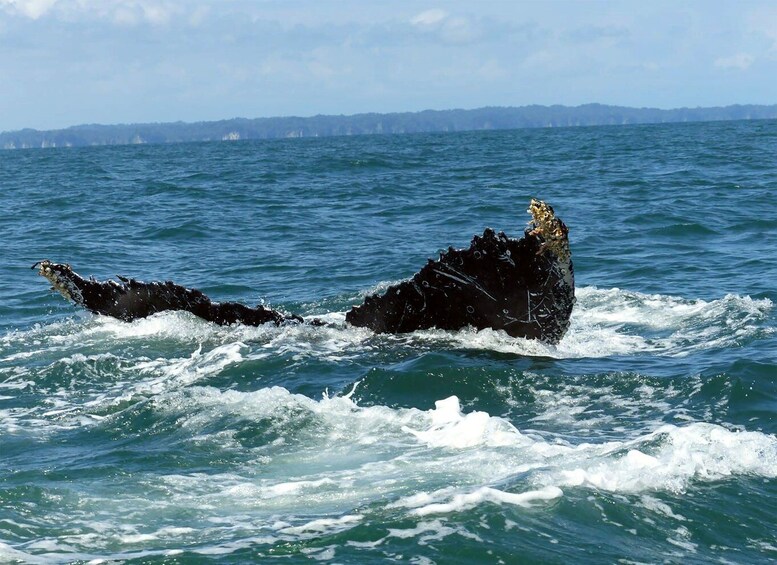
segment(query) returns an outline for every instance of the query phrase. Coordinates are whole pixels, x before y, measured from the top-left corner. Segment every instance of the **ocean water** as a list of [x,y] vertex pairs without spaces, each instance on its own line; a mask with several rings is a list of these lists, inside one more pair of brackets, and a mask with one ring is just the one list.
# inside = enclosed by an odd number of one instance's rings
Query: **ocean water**
[[[777,121],[734,122],[12,151],[0,155],[0,562],[242,563],[247,562],[442,563],[766,563],[777,556]],[[521,236],[532,195],[549,201],[568,225],[578,288],[571,329],[557,347],[487,331],[423,331],[394,337],[345,326],[344,313],[366,295],[409,276],[447,246],[463,247],[487,226]],[[44,258],[67,263],[83,275],[168,279],[203,290],[215,299],[264,304],[334,322],[330,327],[220,327],[176,311],[129,323],[92,315],[64,302],[29,265]]]

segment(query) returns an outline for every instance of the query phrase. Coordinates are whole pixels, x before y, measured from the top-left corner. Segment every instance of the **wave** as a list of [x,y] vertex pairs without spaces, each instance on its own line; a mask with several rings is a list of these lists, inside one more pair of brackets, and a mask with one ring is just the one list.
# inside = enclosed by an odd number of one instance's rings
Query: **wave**
[[[666,499],[713,483],[777,478],[777,439],[771,434],[725,423],[716,408],[698,408],[732,395],[733,384],[705,386],[705,379],[685,375],[681,383],[637,374],[554,378],[541,369],[547,358],[680,357],[713,348],[734,348],[773,333],[771,300],[732,295],[708,301],[585,286],[580,289],[570,331],[557,347],[512,338],[495,331],[424,331],[406,335],[382,335],[346,326],[343,311],[323,313],[329,327],[221,327],[180,312],[168,312],[130,323],[79,313],[71,318],[0,336],[0,398],[12,401],[0,408],[4,456],[11,466],[27,460],[31,443],[39,446],[39,466],[56,477],[66,445],[68,469],[83,470],[76,490],[41,479],[38,523],[21,525],[57,532],[56,536],[37,535],[33,546],[0,545],[0,559],[46,562],[176,555],[184,550],[204,555],[235,553],[245,549],[317,540],[377,523],[395,525],[362,543],[376,547],[398,538],[425,543],[453,535],[471,535],[464,524],[448,518],[497,506],[523,513],[602,493],[626,498],[649,515],[681,522]],[[523,356],[530,361],[516,369],[513,357],[491,382],[460,392],[467,406],[449,392],[453,385],[423,387],[403,360],[445,355],[472,351]],[[317,396],[324,387],[293,386],[297,370],[326,371],[333,367],[356,385],[345,394]],[[388,375],[364,369],[388,364],[402,372],[418,403],[405,407],[386,399],[375,383]],[[29,496],[28,490],[8,487],[10,505]],[[470,365],[462,364],[462,380],[475,380]],[[117,457],[128,472],[111,471]]]
[[[61,493],[48,518],[72,534],[38,540],[36,549],[54,555],[118,551],[126,556],[151,541],[163,546],[201,548],[194,551],[228,553],[246,544],[290,542],[337,534],[383,515],[416,521],[412,528],[390,530],[385,537],[425,537],[442,530],[434,518],[468,511],[482,505],[506,505],[520,509],[554,504],[574,491],[603,492],[636,497],[634,502],[658,511],[668,511],[654,496],[661,493],[683,493],[696,486],[738,478],[773,479],[777,476],[777,437],[701,422],[658,426],[648,433],[616,441],[575,443],[560,435],[520,430],[503,418],[480,411],[462,411],[458,397],[443,398],[430,410],[357,405],[352,393],[315,400],[277,386],[249,392],[197,386],[158,393],[146,404],[128,410],[149,410],[155,423],[151,436],[166,422],[176,440],[162,453],[153,453],[154,467],[123,474],[115,485],[101,476],[84,475],[77,492]],[[232,463],[217,472],[203,473],[169,465],[179,452],[213,452]],[[114,413],[95,424],[105,433],[125,427],[124,415]],[[123,443],[125,466],[134,464]],[[68,465],[80,465],[76,456]]]
[[[291,365],[313,360],[329,363],[352,363],[373,366],[388,353],[393,357],[417,350],[474,350],[534,357],[567,358],[596,358],[614,356],[685,356],[701,350],[736,347],[774,333],[768,317],[774,306],[770,300],[731,295],[712,301],[684,299],[672,296],[643,294],[626,290],[585,287],[578,289],[578,300],[569,332],[557,347],[533,341],[511,338],[502,332],[465,330],[457,331],[426,330],[404,335],[376,335],[364,329],[345,326],[343,311],[319,315],[331,325],[327,327],[294,326],[284,327],[221,327],[201,320],[187,313],[167,312],[130,323],[81,313],[70,319],[11,332],[0,337],[0,397],[10,399],[26,390],[37,390],[41,401],[33,408],[10,408],[0,411],[0,427],[6,430],[75,428],[92,423],[130,403],[167,391],[210,381],[227,370],[244,372],[278,357]],[[548,406],[548,413],[569,414],[570,406]]]
[[[280,375],[274,382],[288,387],[283,376],[294,377],[295,367],[311,366],[310,360],[337,367],[339,371],[354,378],[340,382],[340,387],[365,377],[364,367],[374,367],[425,351],[482,351],[538,358],[596,358],[618,356],[680,357],[715,348],[734,348],[774,333],[769,317],[774,305],[770,300],[731,295],[715,300],[694,300],[615,289],[579,288],[578,301],[568,334],[557,347],[510,337],[502,332],[465,330],[455,332],[431,330],[402,335],[376,335],[368,330],[346,326],[342,311],[320,315],[330,326],[246,327],[224,327],[207,323],[187,313],[167,312],[130,323],[81,313],[70,319],[11,332],[0,337],[0,398],[11,400],[22,394],[35,397],[35,404],[0,409],[0,428],[15,433],[47,434],[93,425],[127,407],[160,394],[202,384],[222,388],[240,386],[240,382],[271,384],[260,376],[267,373]],[[585,423],[597,416],[584,413],[572,380],[564,390],[542,390],[528,382],[537,410],[534,421]],[[617,402],[604,411],[613,417],[638,401],[624,403],[623,395],[615,395]],[[668,400],[658,393],[654,399],[657,406]],[[604,397],[597,392],[600,404]]]
[[[186,313],[167,312],[129,323],[103,317],[82,317],[83,322],[73,321],[58,322],[24,331],[14,331],[0,338],[0,356],[13,348],[17,352],[0,358],[0,362],[41,354],[47,348],[53,351],[69,345],[102,343],[153,338],[179,342],[217,345],[240,342],[261,343],[264,350],[308,356],[332,357],[337,352],[345,356],[373,348],[416,345],[488,350],[503,353],[560,358],[599,357],[644,354],[682,356],[698,350],[739,346],[748,341],[773,334],[776,328],[765,323],[774,306],[771,300],[730,294],[715,300],[687,299],[669,295],[647,294],[615,288],[582,287],[577,290],[578,302],[573,312],[569,331],[558,346],[550,346],[536,341],[513,338],[499,331],[465,329],[458,331],[426,330],[400,335],[375,335],[364,329],[346,327],[343,312],[330,312],[316,315],[331,325],[327,328],[295,327],[222,327],[202,321]],[[387,283],[370,290],[385,288]],[[317,304],[307,306],[316,310]]]
[[[563,497],[566,489],[582,489],[628,495],[649,495],[662,492],[681,493],[698,484],[729,480],[734,477],[777,478],[777,438],[768,434],[731,429],[703,422],[658,426],[655,430],[628,440],[574,444],[561,437],[519,430],[503,418],[480,411],[463,412],[456,396],[440,400],[432,410],[394,409],[383,406],[359,407],[348,395],[315,401],[275,387],[250,393],[221,392],[207,388],[185,396],[185,402],[160,402],[159,409],[171,410],[193,430],[200,443],[208,437],[202,433],[215,412],[225,411],[238,418],[271,419],[285,429],[273,442],[274,448],[261,451],[265,458],[261,475],[173,478],[169,485],[181,496],[194,497],[212,507],[240,505],[243,510],[260,508],[276,512],[291,511],[301,496],[310,501],[309,513],[337,513],[358,524],[364,512],[399,511],[413,518],[462,512],[482,504],[510,505],[527,508]],[[345,523],[286,526],[281,533],[305,536],[333,527],[339,530]],[[225,441],[221,432],[210,441]],[[297,471],[291,476],[282,473],[286,469]]]
[[572,339],[565,346],[573,345],[576,338],[582,338],[580,346],[570,348],[587,356],[585,334],[598,331],[614,333],[612,349],[626,354],[644,352],[682,357],[696,350],[739,346],[749,340],[774,333],[774,327],[766,326],[765,322],[774,305],[768,298],[760,299],[731,294],[715,300],[687,299],[668,295],[646,294],[614,288],[603,290],[593,287],[585,287],[578,290],[578,308],[573,312]]
[[[45,396],[41,406],[23,412],[31,423],[37,411],[61,414],[83,412],[82,407],[57,400],[56,391],[81,389],[97,391],[92,394],[78,393],[81,403],[105,404],[119,388],[123,398],[145,397],[163,391],[204,382],[230,367],[250,367],[265,360],[280,358],[294,364],[312,360],[335,363],[349,362],[373,365],[388,352],[393,356],[407,351],[448,350],[476,350],[535,357],[566,358],[595,358],[615,356],[685,356],[701,350],[736,347],[775,333],[769,323],[772,301],[731,294],[713,301],[644,294],[626,290],[585,287],[578,289],[578,300],[569,332],[557,347],[508,336],[500,331],[467,329],[459,331],[426,330],[403,335],[376,335],[366,329],[346,327],[343,311],[319,315],[331,325],[327,327],[294,326],[282,327],[221,327],[201,320],[187,313],[167,312],[130,323],[81,313],[70,319],[11,332],[0,337],[0,395],[16,394],[22,389],[35,386]],[[15,417],[6,413],[5,426],[15,427]],[[191,352],[180,356],[181,349]],[[93,384],[105,380],[99,388]]]

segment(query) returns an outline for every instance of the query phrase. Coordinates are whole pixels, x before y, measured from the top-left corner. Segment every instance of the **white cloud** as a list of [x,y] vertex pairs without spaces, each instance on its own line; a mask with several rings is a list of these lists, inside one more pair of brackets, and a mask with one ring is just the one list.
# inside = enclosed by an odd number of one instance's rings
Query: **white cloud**
[[[184,11],[177,3],[169,1],[147,0],[0,0],[0,9],[12,14],[21,15],[36,20],[48,15],[72,22],[85,19],[105,19],[121,25],[133,25],[143,22],[159,25],[167,24],[173,17],[180,14]],[[202,17],[201,6],[193,11],[198,17]]]
[[163,1],[143,0],[114,0],[110,2],[97,0],[79,0],[78,7],[74,11],[78,9],[85,13],[109,20],[121,25],[135,25],[145,22],[154,25],[166,25],[175,17],[183,14],[184,10],[176,3]]
[[439,9],[431,9],[420,13],[410,19],[410,23],[416,26],[433,26],[443,21],[449,15],[446,11]]
[[0,7],[1,7],[12,13],[19,13],[32,19],[36,20],[47,13],[57,2],[57,0],[0,0]]
[[[705,9],[701,3],[638,3],[616,6],[600,2],[472,2],[468,0],[382,2],[298,0],[284,2],[261,0],[0,0],[0,84],[0,108],[19,108],[0,114],[0,130],[97,121],[141,121],[218,118],[223,112],[249,116],[355,112],[536,103],[605,102],[647,106],[720,105],[731,102],[772,103],[777,97],[777,0],[752,0],[741,6],[718,0],[721,10]],[[53,87],[58,91],[56,106],[45,97]],[[720,81],[725,73],[735,74],[738,80]]]
[[714,62],[714,66],[723,69],[734,69],[745,70],[751,66],[755,59],[752,55],[744,53],[739,53],[731,56],[718,58]]
[[141,7],[145,19],[151,23],[157,25],[166,24],[176,10],[172,7],[153,3],[143,3]]
[[442,43],[452,45],[462,45],[470,43],[478,39],[483,35],[482,22],[468,17],[452,15],[442,9],[430,9],[415,15],[409,22],[422,33],[438,38]]

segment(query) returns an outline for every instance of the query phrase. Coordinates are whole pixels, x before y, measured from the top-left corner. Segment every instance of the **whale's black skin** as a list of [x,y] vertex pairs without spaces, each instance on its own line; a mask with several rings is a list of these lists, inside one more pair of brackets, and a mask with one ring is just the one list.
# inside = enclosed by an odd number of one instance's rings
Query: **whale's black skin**
[[95,313],[130,321],[167,310],[181,310],[188,311],[206,320],[223,325],[238,323],[255,326],[270,322],[279,325],[283,323],[302,323],[302,318],[295,315],[286,315],[260,305],[254,308],[233,302],[214,302],[199,290],[187,288],[169,281],[163,282],[146,282],[119,277],[121,282],[86,279],[74,272],[68,264],[60,264],[46,260],[35,264],[33,268],[40,266],[39,273],[52,283],[52,288],[77,304]]
[[[481,236],[475,236],[469,248],[463,250],[450,248],[436,260],[432,260],[410,279],[389,288],[382,296],[372,295],[346,313],[346,321],[354,326],[368,328],[378,333],[402,333],[431,328],[455,330],[470,326],[477,329],[491,328],[504,331],[511,336],[534,339],[551,344],[557,344],[568,329],[575,300],[573,270],[566,225],[554,215],[553,208],[541,201],[532,200],[529,210],[533,218],[523,237],[517,240],[487,228]],[[303,317],[279,312],[260,305],[254,308],[233,302],[214,302],[199,290],[187,288],[171,282],[145,282],[119,277],[121,282],[86,279],[74,272],[69,265],[46,260],[32,265],[66,298],[93,312],[129,321],[167,310],[186,310],[206,320],[223,325],[237,323],[255,326],[271,322],[276,325],[303,323]],[[311,325],[323,325],[319,320],[313,319]]]
[[451,248],[436,261],[431,261],[410,279],[391,287],[381,296],[373,295],[347,313],[345,320],[353,325],[367,327],[378,333],[401,333],[430,328],[453,330],[469,326],[502,330],[514,337],[535,339],[552,344],[558,343],[568,328],[574,301],[573,267],[570,259],[563,264],[551,251],[542,250],[543,239],[527,230],[523,239],[509,239],[504,233],[486,229],[482,236],[475,236],[469,248],[465,250]]

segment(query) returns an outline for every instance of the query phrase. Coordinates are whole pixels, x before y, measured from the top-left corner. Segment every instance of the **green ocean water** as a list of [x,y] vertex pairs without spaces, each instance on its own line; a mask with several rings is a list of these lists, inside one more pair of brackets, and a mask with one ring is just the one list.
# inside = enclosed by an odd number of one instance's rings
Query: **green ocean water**
[[[707,123],[12,151],[0,151],[0,562],[243,563],[247,562],[428,563],[767,563],[777,556],[777,121]],[[487,331],[422,331],[398,337],[346,326],[344,313],[368,294],[408,277],[447,246],[464,247],[488,225],[519,238],[529,218],[525,211],[531,196],[548,200],[569,227],[578,296],[570,331],[557,347]],[[217,300],[236,300],[324,318],[329,327],[220,327],[176,311],[129,323],[91,315],[63,301],[28,267],[43,258],[70,263],[81,275],[166,280],[198,288]]]

